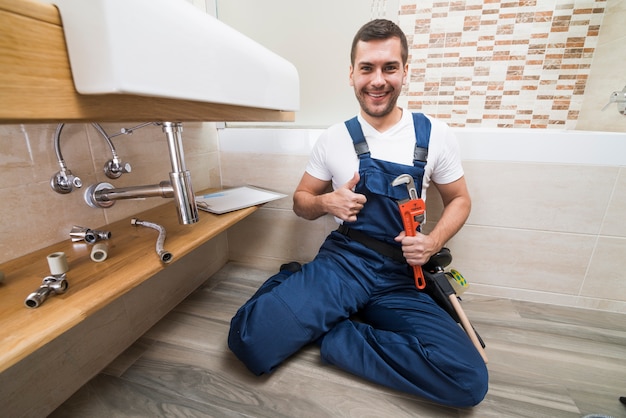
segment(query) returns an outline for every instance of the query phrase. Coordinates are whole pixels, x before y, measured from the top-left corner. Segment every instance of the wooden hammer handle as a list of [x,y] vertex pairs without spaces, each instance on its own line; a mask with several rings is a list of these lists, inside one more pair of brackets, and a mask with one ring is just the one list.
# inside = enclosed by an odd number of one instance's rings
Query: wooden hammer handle
[[464,329],[486,364],[488,363],[488,359],[484,350],[477,336],[475,331],[466,315],[461,306],[455,294],[450,294],[449,298],[461,322],[461,324]]

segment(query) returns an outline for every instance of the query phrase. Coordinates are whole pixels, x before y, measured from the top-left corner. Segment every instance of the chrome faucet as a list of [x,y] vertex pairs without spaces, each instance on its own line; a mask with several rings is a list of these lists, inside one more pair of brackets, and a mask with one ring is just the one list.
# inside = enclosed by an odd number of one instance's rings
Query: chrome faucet
[[198,211],[192,186],[190,173],[185,166],[181,132],[183,131],[181,123],[163,122],[162,129],[167,138],[172,170],[169,175],[169,181],[163,181],[158,184],[120,188],[114,188],[111,184],[103,182],[94,184],[88,187],[84,195],[85,202],[92,208],[109,208],[118,200],[152,197],[174,198],[176,205],[180,224],[192,224],[198,221]]
[[616,91],[612,92],[611,97],[610,95],[609,101],[602,109],[602,111],[606,110],[612,102],[617,104],[617,109],[620,114],[625,115],[626,113],[626,86],[620,91]]

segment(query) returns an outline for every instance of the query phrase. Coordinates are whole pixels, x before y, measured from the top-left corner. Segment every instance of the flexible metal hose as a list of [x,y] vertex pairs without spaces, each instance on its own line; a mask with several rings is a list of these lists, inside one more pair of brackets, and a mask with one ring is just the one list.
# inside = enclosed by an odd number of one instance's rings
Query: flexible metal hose
[[142,221],[136,218],[131,218],[131,225],[139,225],[157,230],[159,233],[156,243],[156,251],[158,255],[162,262],[167,263],[171,262],[173,255],[168,251],[164,250],[164,242],[166,237],[166,233],[165,228],[158,224],[146,221]]
[[118,154],[117,156],[116,150],[109,136],[104,130],[98,123],[92,123],[92,125],[101,135],[104,138],[108,145],[111,151],[113,158],[117,160],[118,158]]
[[[59,123],[55,131],[54,138],[54,147],[57,159],[62,170],[67,168],[61,151],[60,144],[60,136],[62,131],[65,124],[63,123]],[[111,151],[113,158],[118,158],[114,145],[108,135],[101,126],[97,123],[92,123],[92,125],[101,135],[107,143]]]
[[62,155],[60,147],[60,136],[64,126],[64,123],[59,123],[55,131],[54,138],[54,147],[58,162],[62,171],[63,171],[67,168]]

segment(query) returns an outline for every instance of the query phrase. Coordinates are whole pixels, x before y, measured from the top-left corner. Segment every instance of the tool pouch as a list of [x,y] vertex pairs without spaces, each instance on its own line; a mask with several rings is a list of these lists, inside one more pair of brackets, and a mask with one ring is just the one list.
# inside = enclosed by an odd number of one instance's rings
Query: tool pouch
[[449,299],[449,295],[454,294],[455,293],[444,272],[433,272],[423,269],[424,275],[426,282],[426,287],[424,291],[458,323],[460,323],[460,319],[457,314]]

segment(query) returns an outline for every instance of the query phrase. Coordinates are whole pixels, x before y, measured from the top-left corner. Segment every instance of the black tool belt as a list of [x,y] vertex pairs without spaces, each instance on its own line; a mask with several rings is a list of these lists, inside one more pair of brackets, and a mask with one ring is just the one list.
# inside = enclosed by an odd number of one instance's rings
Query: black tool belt
[[365,233],[358,230],[352,229],[344,225],[340,225],[337,231],[355,241],[360,243],[366,247],[394,260],[399,262],[406,263],[406,259],[405,259],[401,248],[373,238]]

